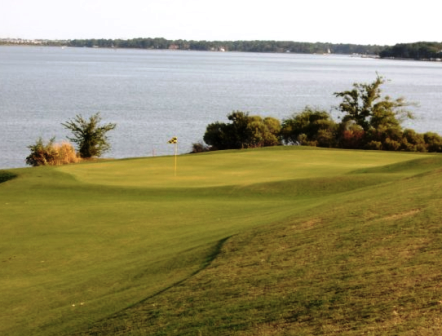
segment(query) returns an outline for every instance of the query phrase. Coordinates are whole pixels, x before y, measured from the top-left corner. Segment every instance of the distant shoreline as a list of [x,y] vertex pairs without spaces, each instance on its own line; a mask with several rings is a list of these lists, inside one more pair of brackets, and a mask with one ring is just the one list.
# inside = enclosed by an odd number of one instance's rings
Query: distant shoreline
[[317,55],[322,56],[334,55],[339,56],[347,56],[357,58],[366,58],[384,60],[409,61],[426,62],[442,62],[441,58],[433,59],[427,59],[425,58],[421,59],[394,57],[381,57],[378,55],[358,54],[332,53],[313,53],[291,52],[256,51],[247,51],[227,50],[223,51],[215,50],[204,50],[182,49],[171,49],[167,48],[163,49],[153,48],[138,48],[116,47],[101,47],[95,46],[91,47],[85,46],[51,45],[34,44],[29,43],[0,43],[0,47],[31,47],[42,48],[46,47],[53,48],[59,48],[66,49],[64,48],[93,49],[116,50],[123,50],[168,51],[179,51],[183,52],[187,51],[196,52],[223,53],[223,52],[230,53],[234,52],[245,53],[279,54]]
[[128,49],[165,50],[181,50],[204,51],[229,52],[229,51],[240,52],[284,53],[311,54],[336,54],[349,55],[353,54],[372,55],[380,54],[378,53],[387,46],[369,45],[345,44],[340,44],[316,42],[272,41],[215,41],[169,40],[162,38],[140,38],[127,40],[113,39],[85,39],[63,40],[36,40],[16,39],[0,38],[0,45],[18,45],[41,46],[70,47],[105,48]]

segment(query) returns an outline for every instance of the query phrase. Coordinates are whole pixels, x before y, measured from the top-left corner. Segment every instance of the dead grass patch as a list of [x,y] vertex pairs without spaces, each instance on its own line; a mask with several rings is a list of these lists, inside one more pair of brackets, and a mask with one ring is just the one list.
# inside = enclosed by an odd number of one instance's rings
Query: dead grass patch
[[298,224],[293,225],[292,227],[293,229],[302,230],[307,230],[312,228],[316,225],[321,223],[323,219],[319,218],[314,218],[305,222]]
[[421,212],[421,209],[415,209],[408,211],[392,215],[381,218],[384,220],[387,220],[392,221],[402,219],[404,218],[413,216]]

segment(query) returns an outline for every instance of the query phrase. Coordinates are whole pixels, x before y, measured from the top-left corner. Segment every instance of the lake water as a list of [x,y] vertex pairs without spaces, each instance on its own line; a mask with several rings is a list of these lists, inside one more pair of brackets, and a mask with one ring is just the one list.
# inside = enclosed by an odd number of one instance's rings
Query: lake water
[[226,114],[236,110],[283,119],[309,105],[329,110],[336,117],[340,114],[332,108],[340,101],[333,97],[334,92],[350,89],[353,82],[372,82],[378,73],[390,80],[384,87],[384,92],[394,98],[402,96],[421,105],[414,110],[417,119],[403,125],[419,132],[433,131],[442,133],[442,63],[383,60],[332,55],[316,55],[171,51],[91,49],[82,48],[12,47],[2,46],[0,52],[0,168],[23,167],[29,151],[27,146],[34,143],[39,136],[47,140],[54,136],[60,141],[70,134],[60,125],[78,114],[89,116],[100,111],[104,122],[117,122],[117,128],[109,133],[112,150],[104,156],[118,158],[173,154],[173,146],[166,144],[171,137],[178,136],[180,153],[189,152],[192,143],[202,140],[207,124],[216,121],[226,121]]

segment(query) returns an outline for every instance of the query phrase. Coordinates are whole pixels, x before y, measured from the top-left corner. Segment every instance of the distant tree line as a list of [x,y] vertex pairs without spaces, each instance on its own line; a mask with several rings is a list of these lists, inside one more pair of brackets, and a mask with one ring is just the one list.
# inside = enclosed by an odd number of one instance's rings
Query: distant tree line
[[[293,53],[313,54],[318,53],[351,54],[355,53],[360,54],[378,54],[385,47],[374,45],[343,44],[298,42],[286,41],[202,41],[186,40],[170,40],[162,38],[136,38],[127,40],[119,39],[77,39],[65,41],[64,45],[76,47],[120,48],[159,49],[191,50],[204,51],[227,51],[250,52]],[[56,45],[60,45],[59,41]]]
[[249,52],[288,53],[315,54],[346,54],[375,55],[384,58],[393,58],[423,60],[438,60],[442,59],[442,42],[421,42],[402,44],[397,44],[393,46],[368,45],[350,44],[339,44],[316,42],[317,43],[286,41],[263,40],[247,41],[220,41],[170,40],[163,38],[136,38],[132,39],[84,39],[62,40],[44,40],[0,39],[0,45],[19,44],[54,46],[63,46],[97,48],[110,48],[163,49],[206,51],[226,51]]
[[406,59],[425,60],[429,60],[442,59],[442,43],[438,42],[416,42],[418,43],[399,44],[383,49],[379,54],[381,58],[395,58]]
[[442,152],[442,137],[436,133],[428,132],[424,134],[420,134],[410,129],[403,129],[400,124],[406,119],[414,117],[406,108],[414,104],[406,102],[403,98],[392,99],[381,94],[381,86],[386,81],[380,75],[371,83],[354,83],[352,90],[337,92],[333,95],[343,99],[337,108],[343,115],[339,122],[334,121],[327,111],[307,107],[299,113],[294,114],[281,122],[271,117],[263,118],[239,111],[235,111],[228,115],[228,123],[217,122],[209,124],[206,129],[203,139],[205,143],[194,143],[192,152],[199,152],[212,150],[250,148],[280,145],[299,145],[337,148],[379,150],[423,152]]

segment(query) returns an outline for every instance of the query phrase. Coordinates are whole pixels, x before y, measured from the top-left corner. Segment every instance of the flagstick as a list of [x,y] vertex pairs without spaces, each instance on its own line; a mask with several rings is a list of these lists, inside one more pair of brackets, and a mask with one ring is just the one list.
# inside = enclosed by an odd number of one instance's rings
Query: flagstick
[[175,174],[175,178],[177,174],[177,143],[175,143],[175,168],[174,170]]

